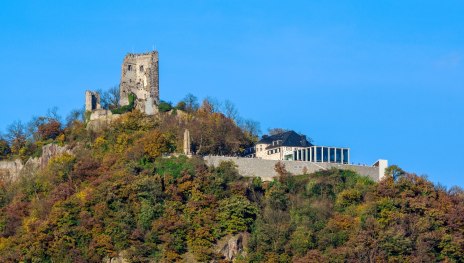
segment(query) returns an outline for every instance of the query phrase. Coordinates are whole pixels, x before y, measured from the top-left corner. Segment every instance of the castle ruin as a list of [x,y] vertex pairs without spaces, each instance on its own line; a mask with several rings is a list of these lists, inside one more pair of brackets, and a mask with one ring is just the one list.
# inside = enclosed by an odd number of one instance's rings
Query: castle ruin
[[157,50],[152,52],[141,54],[127,54],[123,61],[120,86],[120,100],[119,104],[122,106],[131,104],[129,98],[130,94],[136,95],[134,107],[148,115],[152,115],[158,113],[159,97],[159,77],[158,54]]
[[[156,51],[140,54],[134,54],[130,53],[126,55],[123,61],[121,75],[121,81],[119,87],[119,106],[122,108],[130,104],[129,110],[135,108],[148,115],[154,115],[158,113],[159,97],[159,81],[158,52]],[[119,112],[113,112],[113,110],[101,108],[100,99],[100,93],[92,91],[86,91],[85,96],[85,109],[88,115],[86,115],[87,127],[89,129],[96,130],[100,129],[114,120],[118,118],[122,114]]]
[[101,108],[100,100],[100,96],[98,92],[95,92],[87,90],[85,94],[86,99],[85,110],[88,111],[100,110]]

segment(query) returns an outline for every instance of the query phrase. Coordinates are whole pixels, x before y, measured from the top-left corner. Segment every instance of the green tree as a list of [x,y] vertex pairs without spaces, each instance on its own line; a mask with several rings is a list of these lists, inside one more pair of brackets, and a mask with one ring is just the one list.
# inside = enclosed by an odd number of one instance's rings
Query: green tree
[[220,207],[218,215],[219,223],[221,228],[224,233],[230,234],[234,234],[240,232],[246,231],[250,231],[251,227],[255,220],[258,213],[258,208],[243,196],[233,196],[233,197],[225,199],[219,202],[219,207]]

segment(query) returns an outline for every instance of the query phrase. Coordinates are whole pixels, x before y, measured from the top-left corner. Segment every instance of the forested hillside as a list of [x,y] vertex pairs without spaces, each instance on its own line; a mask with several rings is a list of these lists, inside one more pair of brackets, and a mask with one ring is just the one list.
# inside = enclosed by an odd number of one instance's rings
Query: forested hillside
[[237,125],[237,121],[214,109],[213,105],[206,100],[201,107],[194,107],[190,104],[180,104],[177,113],[170,105],[159,117],[148,117],[136,111],[124,115],[107,128],[100,131],[87,131],[82,120],[71,118],[64,125],[52,116],[43,117],[31,131],[31,136],[11,133],[9,140],[0,140],[0,153],[3,158],[27,158],[40,155],[40,148],[47,143],[66,145],[72,152],[54,156],[43,170],[28,171],[15,181],[0,180],[0,262],[103,262],[112,258],[123,257],[129,262],[230,262],[221,250],[223,241],[239,234],[243,237],[243,246],[234,257],[236,262],[464,262],[464,192],[456,187],[449,189],[433,184],[426,179],[403,171],[395,166],[389,168],[386,179],[378,183],[349,171],[333,170],[303,175],[289,175],[282,165],[275,167],[280,176],[271,182],[263,182],[258,178],[245,178],[240,176],[232,163],[223,163],[217,167],[208,167],[199,156],[190,158],[180,155],[184,129],[191,130],[193,144],[198,154],[237,154],[256,140],[256,127],[252,125]]

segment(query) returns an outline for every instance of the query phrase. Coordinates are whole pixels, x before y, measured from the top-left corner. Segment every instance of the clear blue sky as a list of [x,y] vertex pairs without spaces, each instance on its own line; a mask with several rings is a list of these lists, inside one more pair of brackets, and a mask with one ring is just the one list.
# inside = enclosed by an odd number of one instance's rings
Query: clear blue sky
[[0,5],[0,71],[1,77],[0,132],[16,119],[26,122],[33,116],[46,113],[47,109],[56,105],[64,116],[72,109],[83,107],[85,89],[103,89],[118,84],[122,59],[127,52],[141,52],[151,50],[155,44],[160,53],[160,93],[162,99],[176,102],[190,92],[201,98],[208,96],[234,101],[243,117],[259,120],[263,132],[272,127],[289,128],[308,135],[319,145],[351,146],[352,161],[371,164],[381,157],[411,172],[428,175],[431,180],[449,186],[464,186],[464,1],[456,1],[186,1],[114,1],[3,1]]

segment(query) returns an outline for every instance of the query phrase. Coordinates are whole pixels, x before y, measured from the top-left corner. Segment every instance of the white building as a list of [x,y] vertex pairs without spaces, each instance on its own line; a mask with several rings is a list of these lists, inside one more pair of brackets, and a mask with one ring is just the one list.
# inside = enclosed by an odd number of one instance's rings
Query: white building
[[312,144],[307,140],[305,135],[300,135],[293,131],[289,131],[269,136],[265,135],[260,141],[258,141],[252,151],[248,153],[248,157],[251,157],[268,160],[290,160],[297,161],[320,162],[328,163],[349,164],[350,160],[350,149],[337,147],[317,146]]
[[295,151],[304,149],[313,145],[308,141],[304,135],[300,135],[293,131],[288,131],[286,132],[269,136],[265,135],[261,140],[257,142],[254,148],[255,154],[251,157],[255,157],[260,159],[275,160],[293,160],[294,152]]

